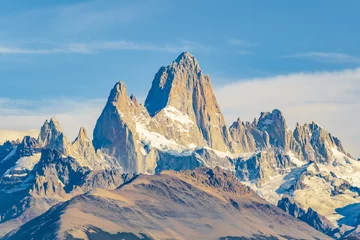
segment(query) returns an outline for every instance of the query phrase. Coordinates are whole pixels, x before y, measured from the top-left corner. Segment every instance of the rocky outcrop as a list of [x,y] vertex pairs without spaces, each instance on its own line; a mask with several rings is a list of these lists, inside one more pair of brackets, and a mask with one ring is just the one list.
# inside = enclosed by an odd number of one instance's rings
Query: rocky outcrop
[[100,150],[96,151],[84,128],[81,128],[77,137],[71,145],[71,150],[70,155],[75,158],[80,165],[84,167],[87,167],[92,170],[96,170],[109,168],[113,168],[121,169],[120,164],[116,164],[116,160],[107,160]]
[[307,211],[298,203],[285,196],[278,203],[278,207],[286,212],[291,215],[297,218],[311,226],[316,229],[330,236],[332,236],[335,228],[325,217],[317,213],[317,212],[310,208],[307,209]]
[[262,151],[248,157],[242,158],[237,159],[235,163],[235,171],[236,175],[240,180],[245,181],[254,182],[260,186],[265,183],[266,183],[274,176],[280,174],[281,170],[294,165],[289,158],[278,152],[274,150],[270,150],[268,151]]
[[257,148],[258,147],[254,137],[250,131],[245,125],[246,124],[239,119],[238,117],[237,121],[232,124],[229,129],[230,133],[235,145],[236,145],[236,149],[241,152],[254,152]]
[[38,142],[41,147],[47,149],[57,150],[61,152],[62,154],[67,155],[68,155],[70,148],[70,144],[67,139],[64,135],[59,123],[56,119],[57,118],[51,118],[50,121],[46,120],[44,124],[41,128],[40,133],[38,138]]
[[7,160],[4,159],[7,158],[9,155],[16,147],[19,143],[19,141],[6,141],[4,144],[0,145],[0,164]]
[[333,159],[334,150],[342,153],[350,157],[350,154],[346,153],[344,149],[340,140],[333,136],[327,131],[318,124],[314,122],[310,123],[312,124],[297,125],[294,131],[294,136],[296,140],[300,145],[302,154],[306,160],[311,161],[315,161],[321,163],[330,163]]
[[40,151],[41,153],[41,148],[38,143],[36,139],[29,136],[25,136],[21,142],[16,144],[12,149],[10,153],[0,162],[0,184],[11,184],[23,181],[27,176],[39,159]]

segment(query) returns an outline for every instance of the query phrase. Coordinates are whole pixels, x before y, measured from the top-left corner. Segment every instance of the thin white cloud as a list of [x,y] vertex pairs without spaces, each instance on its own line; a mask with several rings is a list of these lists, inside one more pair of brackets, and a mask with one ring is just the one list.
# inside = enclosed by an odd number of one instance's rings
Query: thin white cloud
[[256,46],[256,44],[251,42],[250,42],[240,39],[232,37],[228,37],[227,39],[227,43],[228,45],[232,45],[244,47],[251,47]]
[[301,53],[285,56],[282,58],[292,58],[303,59],[307,59],[320,62],[331,63],[360,63],[360,57],[338,52],[304,52],[306,53]]
[[300,73],[276,76],[267,78],[245,79],[239,80],[227,85],[214,87],[218,100],[229,125],[239,117],[243,120],[250,121],[259,116],[259,112],[270,111],[277,108],[281,110],[284,114],[290,128],[294,128],[296,122],[304,123],[314,121],[319,123],[333,134],[341,139],[346,149],[355,156],[360,157],[360,129],[359,125],[360,113],[360,100],[359,96],[360,88],[360,67],[358,69],[330,72]]
[[168,52],[175,53],[197,49],[201,50],[205,50],[205,47],[194,43],[189,41],[184,41],[179,44],[163,44],[141,43],[136,42],[119,40],[120,41],[103,41],[88,43],[73,43],[57,47],[51,48],[28,48],[14,47],[4,46],[0,45],[0,54],[8,55],[13,54],[68,54],[72,53],[81,54],[90,54],[103,51],[117,50],[118,51],[126,50],[139,51],[151,51]]

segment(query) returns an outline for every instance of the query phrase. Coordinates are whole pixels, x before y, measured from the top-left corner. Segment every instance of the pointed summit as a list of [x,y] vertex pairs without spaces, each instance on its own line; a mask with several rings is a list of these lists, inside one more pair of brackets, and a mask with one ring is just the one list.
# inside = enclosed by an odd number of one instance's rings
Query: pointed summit
[[59,131],[60,132],[62,132],[62,129],[58,121],[55,117],[53,117],[51,118],[49,123],[52,127],[53,128]]
[[181,68],[196,72],[198,74],[202,73],[201,72],[201,69],[199,64],[195,57],[189,53],[187,52],[182,52],[174,62],[173,64],[177,63],[179,68],[180,66]]
[[106,165],[106,164],[102,158],[98,155],[96,153],[92,143],[88,137],[87,133],[85,129],[86,128],[81,127],[80,129],[77,137],[71,146],[71,154],[81,166],[85,166],[91,169],[103,169]]
[[187,59],[194,60],[196,61],[195,57],[193,55],[188,52],[183,52],[177,57],[178,58],[174,61],[179,62],[182,60]]
[[67,155],[69,150],[69,143],[67,139],[63,134],[62,129],[59,123],[55,117],[52,117],[49,122],[47,119],[44,124],[41,128],[40,133],[38,138],[38,142],[41,147],[59,151],[63,154]]
[[86,129],[83,127],[81,127],[79,131],[78,135],[74,142],[78,142],[77,141],[81,142],[86,141],[90,141],[87,134]]
[[93,141],[92,141],[95,151],[101,150],[107,155],[115,158],[125,171],[133,173],[136,172],[144,172],[143,156],[140,151],[138,146],[140,141],[136,130],[137,124],[136,120],[145,119],[149,116],[145,108],[140,103],[136,101],[134,96],[130,97],[128,96],[125,84],[121,81],[118,81],[111,91],[107,102],[101,114],[96,123],[93,134]]
[[242,152],[250,152],[255,151],[256,147],[255,141],[252,136],[248,129],[246,128],[244,123],[239,118],[230,126],[229,130],[232,138],[236,145],[237,145],[237,149],[241,151]]
[[150,90],[145,102],[145,106],[151,116],[155,116],[160,111],[168,106],[172,107],[189,117],[198,127],[208,145],[213,148],[222,151],[228,151],[230,135],[225,125],[225,121],[212,89],[209,76],[202,74],[200,67],[195,57],[185,51],[173,62],[169,66],[160,68],[154,79]]
[[128,101],[129,97],[128,97],[125,83],[121,81],[120,81],[116,83],[111,91],[108,99],[108,103],[110,103],[114,105],[118,105],[119,106],[126,103]]
[[178,56],[176,60],[166,67],[161,67],[155,76],[149,93],[145,101],[145,105],[151,116],[153,116],[162,109],[168,105],[170,105],[180,110],[179,107],[181,101],[189,101],[181,98],[189,98],[194,89],[199,85],[199,81],[203,81],[209,77],[207,76],[202,76],[200,67],[194,56],[187,52],[184,52]]

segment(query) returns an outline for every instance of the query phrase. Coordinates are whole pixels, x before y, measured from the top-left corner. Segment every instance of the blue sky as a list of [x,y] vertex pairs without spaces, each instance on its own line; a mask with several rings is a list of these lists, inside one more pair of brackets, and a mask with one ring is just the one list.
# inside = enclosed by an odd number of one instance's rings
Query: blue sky
[[[360,1],[301,1],[297,2],[281,1],[225,1],[221,4],[217,1],[133,1],[30,1],[15,4],[13,0],[0,0],[0,74],[2,81],[3,97],[16,98],[44,98],[57,96],[103,97],[115,81],[121,79],[125,81],[129,89],[137,95],[144,95],[149,88],[153,77],[160,66],[170,63],[181,51],[188,50],[197,57],[204,71],[211,75],[215,85],[234,79],[268,76],[299,71],[328,70],[340,69],[357,66],[360,62],[360,34],[358,30]],[[10,52],[6,53],[5,49],[12,50],[24,50],[23,53]]]
[[[356,69],[360,64],[360,32],[358,31],[360,19],[360,1],[333,1],[329,0],[309,1],[198,1],[169,1],[165,0],[147,1],[53,1],[44,0],[16,2],[12,0],[0,0],[0,77],[1,89],[0,104],[3,116],[24,114],[55,115],[63,113],[71,101],[93,104],[102,102],[115,82],[123,79],[130,92],[143,99],[150,87],[152,79],[160,66],[169,64],[173,60],[183,51],[188,51],[195,55],[205,73],[209,73],[216,91],[221,92],[222,86],[259,79],[268,80],[280,75],[291,77],[301,72],[306,72],[311,79],[313,72],[341,73],[347,69]],[[18,123],[18,127],[14,125],[11,117],[9,123],[5,121],[0,122],[0,128],[17,128],[21,129],[35,125]],[[345,136],[352,145],[360,146],[360,130],[355,135]],[[244,108],[233,114],[249,118],[259,116]],[[336,125],[324,121],[330,131],[341,134]],[[332,108],[329,118],[342,115]],[[358,81],[352,81],[350,89],[359,89]],[[350,102],[355,103],[353,111],[360,110],[354,97]],[[303,121],[318,118],[309,114]],[[329,98],[317,100],[329,103]],[[338,99],[340,92],[333,97]],[[345,121],[337,117],[336,121]],[[296,81],[289,77],[288,81]],[[340,83],[344,77],[339,77]],[[291,111],[284,114],[290,115]]]

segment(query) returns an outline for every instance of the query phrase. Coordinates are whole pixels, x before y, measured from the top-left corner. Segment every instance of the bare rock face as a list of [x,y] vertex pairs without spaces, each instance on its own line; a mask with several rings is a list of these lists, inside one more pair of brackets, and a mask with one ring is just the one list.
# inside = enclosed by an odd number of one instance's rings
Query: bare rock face
[[236,149],[241,152],[254,152],[257,148],[256,142],[253,135],[251,133],[248,128],[245,127],[245,123],[244,123],[238,118],[236,122],[235,122],[231,125],[229,130],[232,138],[236,146]]
[[330,236],[332,236],[334,232],[335,226],[323,216],[317,213],[317,212],[310,208],[307,209],[307,211],[298,203],[286,196],[285,195],[278,203],[278,207],[293,216],[301,220],[319,231],[324,233]]
[[122,168],[118,163],[117,165],[115,160],[107,159],[104,155],[100,150],[96,152],[95,149],[84,128],[81,128],[77,137],[71,145],[71,150],[70,155],[78,161],[81,166],[86,166],[92,170],[96,170],[110,168]]
[[145,105],[150,115],[154,116],[163,109],[169,105],[189,117],[198,127],[204,139],[209,147],[222,151],[228,151],[231,138],[218,104],[212,89],[209,76],[203,75],[197,60],[191,54],[184,52],[172,63],[166,67],[162,67],[156,75],[153,81],[152,86],[145,102]]
[[[305,221],[313,221],[312,226],[319,229],[324,228],[318,222],[317,212],[333,220],[335,209],[350,204],[356,203],[359,194],[360,182],[357,173],[360,169],[360,164],[345,151],[340,141],[316,123],[297,125],[293,132],[288,128],[283,114],[278,110],[261,113],[260,117],[251,122],[243,122],[239,119],[228,128],[214,95],[209,76],[203,74],[197,61],[190,53],[183,53],[168,66],[160,68],[155,76],[144,106],[133,95],[129,97],[124,82],[117,82],[111,91],[106,104],[96,124],[92,143],[82,127],[76,139],[71,144],[65,137],[57,120],[53,118],[45,122],[41,129],[38,139],[26,137],[20,142],[8,142],[0,147],[0,200],[0,220],[9,224],[25,222],[40,214],[55,204],[96,188],[114,189],[137,173],[156,174],[155,178],[165,170],[191,170],[205,166],[215,170],[199,170],[183,172],[179,176],[199,186],[216,189],[216,192],[243,192],[248,188],[238,188],[235,177],[255,189],[263,197],[275,205],[284,193],[293,194],[296,200],[308,208],[315,210],[302,214],[308,216]],[[167,194],[177,190],[154,184],[145,186],[145,191],[154,190]],[[240,212],[248,207],[232,199],[227,206]],[[325,201],[319,205],[318,199],[311,199],[315,195]],[[172,195],[168,195],[171,201],[182,197]],[[229,170],[231,173],[222,173],[218,167]],[[85,195],[78,198],[84,200]],[[252,222],[247,219],[244,223]],[[170,212],[166,211],[162,217]]]
[[294,137],[301,147],[301,152],[305,159],[309,161],[315,161],[321,163],[330,163],[333,158],[333,154],[334,150],[344,154],[350,157],[350,154],[346,153],[344,149],[340,140],[334,137],[327,131],[315,122],[310,123],[312,124],[297,125],[294,131]]
[[292,150],[298,157],[298,152],[300,152],[300,146],[295,140],[292,132],[287,126],[285,119],[283,115],[279,110],[275,109],[271,113],[267,112],[263,112],[260,117],[257,123],[257,129],[268,132],[270,145],[273,147],[282,149],[286,152]]
[[44,124],[41,128],[41,130],[38,139],[39,144],[42,148],[59,150],[62,154],[67,155],[68,155],[70,147],[70,144],[67,139],[64,135],[59,123],[55,118],[51,118],[50,121],[46,120]]
[[240,158],[236,160],[236,164],[235,168],[236,172],[236,175],[240,180],[245,181],[256,182],[256,184],[260,186],[266,183],[274,176],[280,173],[281,169],[285,169],[293,166],[293,164],[288,157],[274,150],[269,150],[267,151],[262,151],[257,153],[253,155],[248,158]]
[[297,124],[293,134],[296,141],[300,144],[301,148],[301,153],[304,158],[309,160],[313,161],[316,159],[315,155],[315,151],[312,146],[311,142],[312,134],[310,130],[309,124],[307,124],[301,125]]
[[130,98],[127,94],[126,87],[123,82],[119,82],[114,87],[111,92],[106,105],[96,124],[94,131],[93,144],[95,148],[103,151],[104,153],[117,159],[121,166],[123,166],[124,170],[131,173],[140,172],[145,172],[145,158],[140,151],[140,139],[136,130],[136,120],[145,122],[148,117],[146,110],[137,102],[135,98]]

